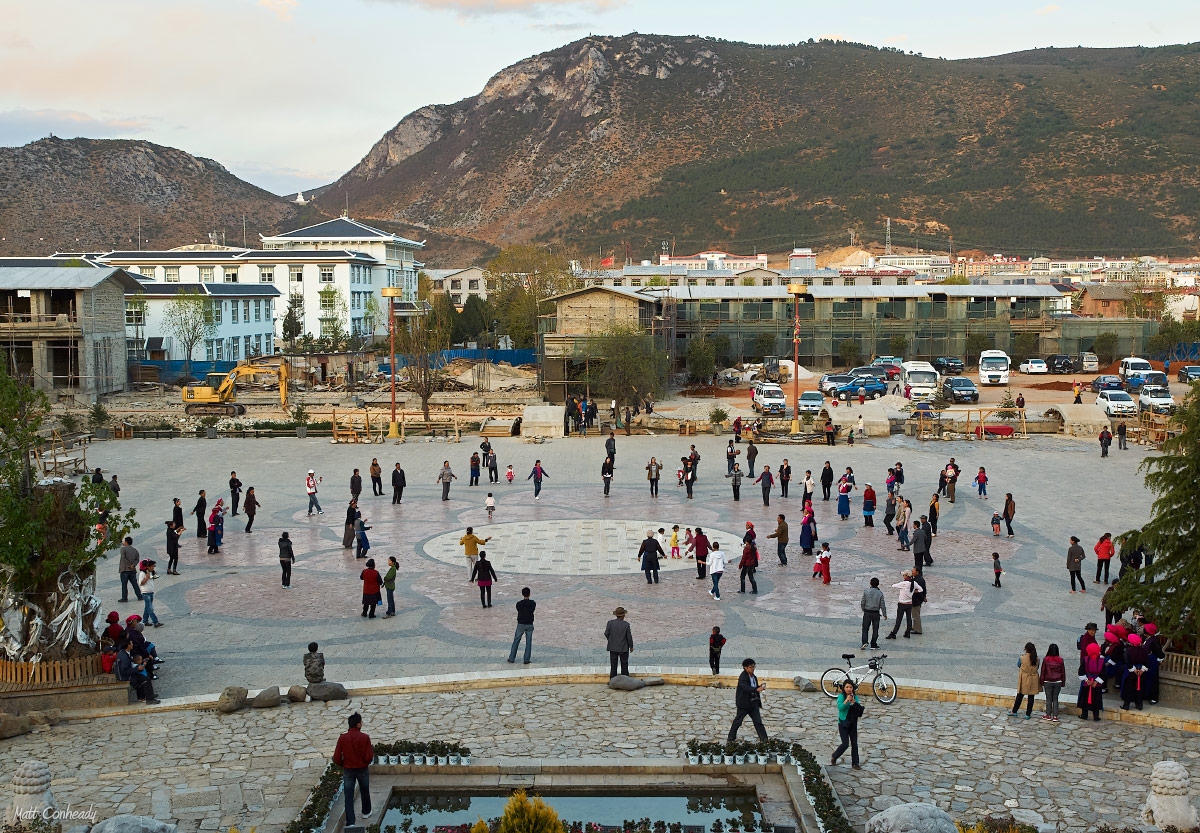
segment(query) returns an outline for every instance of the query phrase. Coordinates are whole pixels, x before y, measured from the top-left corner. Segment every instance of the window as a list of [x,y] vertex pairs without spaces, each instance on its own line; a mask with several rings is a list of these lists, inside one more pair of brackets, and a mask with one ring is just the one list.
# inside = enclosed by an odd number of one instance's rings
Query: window
[[452,291],[460,291],[462,287],[461,286],[461,280],[452,280],[451,283],[451,287],[450,287]]
[[897,278],[897,286],[908,286],[908,279],[905,277]]
[[143,351],[143,341],[140,339],[126,339],[127,351],[127,361],[140,361],[144,358]]
[[857,281],[856,278],[851,277],[843,278],[843,286],[856,286]]
[[211,302],[211,304],[213,323],[218,325],[222,323],[223,303],[222,301]]
[[235,324],[239,322],[238,309],[238,304],[236,300],[231,302],[231,323]]
[[822,279],[822,286],[833,286],[833,279],[828,277]]
[[202,283],[213,282],[214,280],[214,267],[207,267],[201,266],[199,269],[199,279]]
[[671,278],[669,282],[670,287],[671,286],[679,286],[679,279],[677,278]]
[[333,292],[323,292],[320,297],[320,307],[321,311],[327,313],[333,310],[335,298]]
[[877,276],[872,278],[871,283],[874,286],[882,286],[882,278]]
[[325,283],[332,283],[334,279],[334,267],[331,265],[322,265],[320,268],[320,282]]
[[254,350],[256,355],[262,355],[262,338],[261,334],[256,334],[254,337]]
[[437,291],[443,291],[444,287],[444,281],[440,280],[433,282],[433,289]]
[[179,267],[164,267],[164,282],[179,282]]
[[235,337],[228,339],[229,348],[228,346],[229,360],[234,361],[240,360],[239,339]]
[[641,287],[641,278],[630,278],[630,287]]
[[256,322],[261,321],[261,303],[259,300],[255,300],[254,305],[254,319]]
[[228,265],[223,268],[223,276],[226,283],[238,283],[238,266]]
[[688,286],[698,286],[698,279],[690,278],[686,280]]
[[274,265],[259,265],[259,275],[260,283],[274,283]]
[[144,276],[151,278],[154,278],[156,271],[156,266],[139,266],[139,273]]
[[290,279],[294,282],[299,282],[303,280],[303,266],[293,265],[289,267]]
[[714,278],[710,278],[705,280],[705,286],[715,287],[717,284],[717,280]]
[[252,351],[252,341],[251,336],[247,335],[244,338],[244,347],[245,357],[249,359],[252,355],[256,355]]
[[145,324],[145,306],[144,302],[132,301],[134,302],[126,302],[125,313],[125,320],[126,326],[141,326]]
[[732,279],[725,279],[724,284],[725,286],[730,287],[734,286],[735,284],[734,280]]
[[246,299],[243,303],[243,321],[249,324],[250,320],[250,301]]
[[214,341],[210,339],[205,340],[206,360],[210,362],[214,360]]
[[273,336],[269,332],[266,336],[265,340],[266,354],[273,354]]
[[479,282],[476,278],[468,281],[468,289],[476,292],[479,288]]
[[214,341],[214,361],[223,361],[223,346],[224,342],[219,339]]

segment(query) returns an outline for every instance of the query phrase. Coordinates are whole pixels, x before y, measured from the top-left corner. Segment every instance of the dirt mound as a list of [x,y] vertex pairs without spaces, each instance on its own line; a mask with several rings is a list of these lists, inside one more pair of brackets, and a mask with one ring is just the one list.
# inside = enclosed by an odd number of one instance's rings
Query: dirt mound
[[690,397],[698,397],[703,396],[727,398],[734,398],[746,396],[746,391],[742,389],[714,386],[700,385],[683,389],[679,395]]
[[1071,391],[1073,388],[1073,383],[1068,381],[1052,381],[1040,383],[1022,385],[1024,387],[1041,390],[1066,391]]

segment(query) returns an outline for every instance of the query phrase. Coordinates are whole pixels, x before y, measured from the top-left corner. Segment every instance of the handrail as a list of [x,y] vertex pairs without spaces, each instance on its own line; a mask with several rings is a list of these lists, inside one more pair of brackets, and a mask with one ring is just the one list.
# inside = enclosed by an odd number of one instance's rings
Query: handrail
[[78,316],[74,313],[39,314],[11,313],[0,313],[0,324],[6,324],[15,325],[19,324],[52,325],[78,324]]

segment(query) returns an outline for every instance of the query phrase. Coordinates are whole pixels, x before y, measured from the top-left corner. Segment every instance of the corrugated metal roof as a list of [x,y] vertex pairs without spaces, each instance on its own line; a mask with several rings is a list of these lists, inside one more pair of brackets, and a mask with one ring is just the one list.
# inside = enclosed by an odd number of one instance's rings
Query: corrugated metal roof
[[[866,286],[807,286],[804,294],[823,299],[924,298],[941,293],[949,297],[1056,297],[1062,294],[1050,285],[970,286],[918,285],[898,286],[894,285]],[[644,287],[639,291],[671,296],[678,299],[740,299],[761,300],[790,298],[786,286],[728,286],[724,287],[692,286]]]
[[277,288],[270,284],[208,283],[183,283],[139,282],[137,292],[149,297],[171,297],[186,292],[215,297],[278,297],[282,294]]
[[287,239],[300,240],[330,239],[334,240],[351,239],[378,240],[397,242],[415,247],[422,247],[424,244],[372,227],[346,217],[341,217],[311,226],[286,232],[279,235],[261,237],[265,240]]
[[135,291],[141,286],[137,280],[122,269],[115,267],[90,268],[86,267],[8,267],[0,266],[0,289],[26,289],[35,290],[54,289],[81,290],[94,288],[110,278],[114,279],[127,291]]
[[0,258],[0,267],[33,267],[46,268],[66,266],[72,267],[78,264],[84,267],[98,267],[100,265],[84,257],[72,255],[57,255],[48,257],[6,257]]

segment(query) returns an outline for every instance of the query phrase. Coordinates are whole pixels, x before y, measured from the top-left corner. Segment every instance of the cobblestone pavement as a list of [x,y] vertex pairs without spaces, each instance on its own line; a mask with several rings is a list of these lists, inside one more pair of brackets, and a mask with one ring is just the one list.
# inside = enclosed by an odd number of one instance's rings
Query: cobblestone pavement
[[[1104,531],[1118,533],[1143,521],[1151,503],[1136,469],[1145,452],[1135,449],[1101,460],[1097,445],[1052,436],[1019,441],[920,443],[901,437],[836,447],[760,445],[759,464],[775,465],[789,456],[796,479],[788,499],[775,492],[768,508],[749,482],[735,504],[724,471],[724,437],[619,437],[612,497],[602,493],[603,439],[594,436],[530,445],[511,439],[494,440],[501,468],[513,463],[517,482],[468,487],[466,461],[480,442],[472,436],[460,444],[334,445],[323,439],[109,441],[90,446],[88,462],[120,477],[124,502],[139,509],[135,544],[161,564],[156,606],[164,625],[152,635],[168,662],[157,685],[164,696],[210,693],[234,682],[252,688],[297,682],[305,644],[320,641],[332,680],[357,680],[511,667],[505,663],[520,587],[529,585],[538,604],[533,662],[540,666],[602,665],[607,662],[601,633],[613,607],[626,606],[637,646],[633,665],[704,666],[708,632],[717,624],[729,640],[726,656],[754,655],[765,670],[820,669],[838,663],[841,652],[858,650],[860,592],[873,574],[889,586],[912,561],[881,526],[863,527],[860,492],[854,493],[851,520],[839,522],[832,502],[815,501],[821,537],[831,543],[833,584],[811,580],[811,563],[793,542],[787,567],[778,564],[770,534],[781,511],[798,537],[800,477],[830,460],[836,473],[852,465],[860,487],[872,481],[882,497],[886,467],[902,460],[908,477],[902,491],[923,514],[945,461],[953,455],[964,470],[956,504],[943,500],[921,636],[888,642],[889,668],[897,677],[992,685],[1016,685],[1016,657],[1024,643],[1072,645],[1084,622],[1101,618],[1099,593],[1069,594],[1065,566],[1067,537],[1078,534],[1088,550]],[[367,471],[373,456],[384,466],[385,496],[373,497],[368,477],[361,501],[378,565],[394,554],[400,559],[396,618],[364,620],[359,615],[361,562],[340,546],[351,470]],[[177,495],[189,512],[199,488],[207,489],[210,505],[221,496],[233,468],[262,504],[252,534],[243,533],[243,516],[228,517],[223,551],[211,556],[193,531],[182,539],[181,576],[164,576],[163,524]],[[639,530],[675,524],[708,529],[732,558],[718,603],[686,562],[670,562],[660,584],[648,586],[633,565]],[[491,609],[482,609],[456,542],[468,525],[492,542],[500,578]],[[692,501],[667,473],[658,498],[651,498],[643,469],[650,456],[676,460],[693,441],[703,457]],[[738,540],[748,520],[756,525],[762,557],[757,595],[736,593]],[[993,538],[988,521],[1010,490],[1017,500],[1016,539]],[[115,604],[120,591],[114,557],[100,567],[100,593],[107,609],[140,613],[141,603]],[[289,530],[297,556],[291,591],[280,588],[276,539]],[[319,494],[326,513],[307,517],[303,475],[311,467],[324,477]],[[399,460],[409,482],[402,505],[392,505],[389,471]],[[447,457],[459,477],[444,503],[434,474]],[[979,500],[966,482],[982,464],[990,474],[990,500]],[[539,502],[525,477],[537,456],[549,472]],[[999,551],[1006,572],[1001,589],[992,587],[991,551]],[[495,492],[499,507],[490,522],[484,508],[486,492]]]
[[[57,805],[84,809],[93,804],[100,818],[129,811],[179,823],[183,832],[258,828],[259,833],[276,833],[295,816],[323,768],[349,713],[361,711],[366,732],[376,741],[434,738],[466,742],[476,758],[543,759],[601,756],[620,761],[648,757],[679,757],[688,738],[723,739],[733,713],[733,689],[667,686],[623,694],[594,684],[363,697],[326,705],[313,703],[226,715],[180,711],[79,721],[7,741],[0,776],[7,784],[18,761],[35,756],[51,763]],[[1097,822],[1135,822],[1138,804],[1144,800],[1154,762],[1176,759],[1192,770],[1194,795],[1200,786],[1200,746],[1193,735],[1109,722],[1094,723],[1066,717],[1060,724],[1006,717],[1006,711],[961,705],[903,701],[888,707],[868,701],[860,733],[864,770],[851,771],[848,757],[829,772],[853,822],[860,827],[869,815],[899,801],[933,801],[961,820],[1016,809],[1032,811],[1069,833],[1093,829]],[[770,690],[764,694],[764,720],[770,734],[799,741],[824,762],[837,742],[835,704],[821,694]],[[748,722],[741,736],[753,736]],[[12,798],[5,789],[0,804]]]

